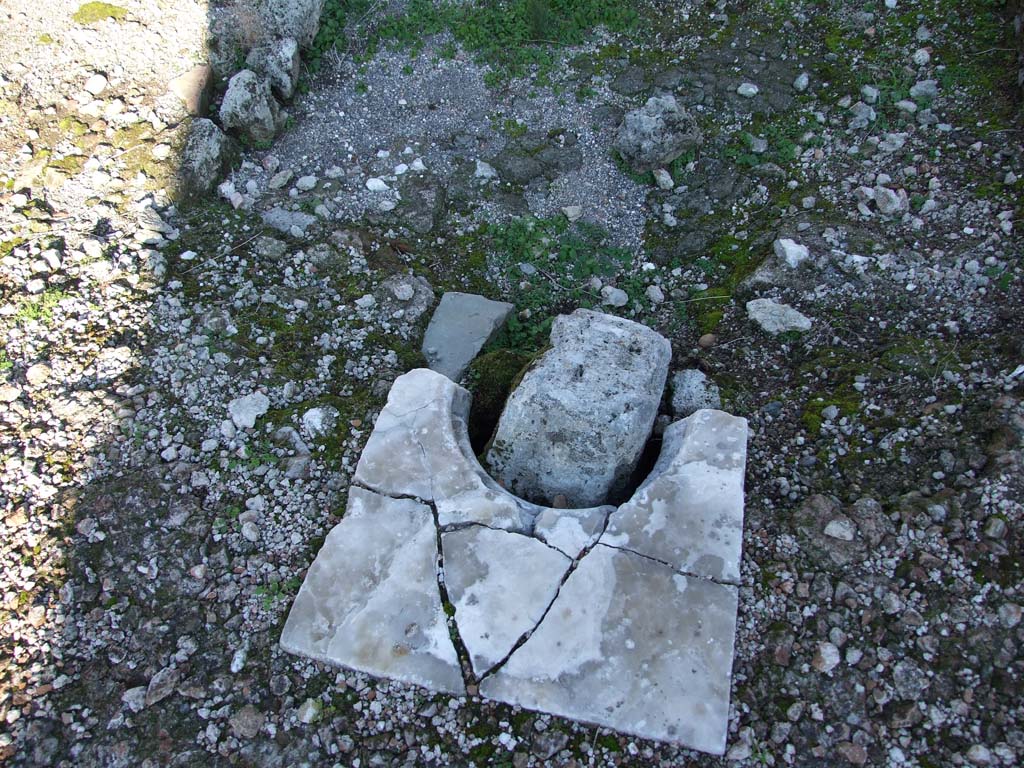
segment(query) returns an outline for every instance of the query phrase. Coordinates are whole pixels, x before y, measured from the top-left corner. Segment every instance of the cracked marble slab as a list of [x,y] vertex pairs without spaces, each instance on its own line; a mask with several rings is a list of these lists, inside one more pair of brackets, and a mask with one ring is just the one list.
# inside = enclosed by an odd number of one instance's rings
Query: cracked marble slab
[[612,513],[603,541],[662,561],[681,571],[704,577],[739,584],[742,540],[747,429],[746,420],[717,410],[699,410],[692,415],[669,426],[664,433],[661,454],[651,474],[629,501]]
[[[667,428],[657,466],[629,501],[617,508],[559,509],[537,505],[510,494],[485,472],[473,453],[467,430],[469,392],[434,371],[420,368],[397,378],[358,464],[345,518],[329,535],[293,605],[280,642],[287,651],[444,692],[462,695],[472,682],[484,697],[719,754],[725,749],[742,533],[746,422],[719,411],[703,410]],[[453,603],[455,636],[450,635],[441,594]],[[464,649],[472,670],[460,668],[459,655]]]
[[469,654],[476,675],[483,675],[507,656],[521,636],[536,627],[554,598],[571,562],[569,558],[532,537],[476,526],[442,534],[445,578],[448,595],[455,609],[455,616],[461,638]]
[[453,694],[464,694],[465,687],[456,651],[450,637],[438,587],[436,529],[431,509],[410,499],[395,499],[352,487],[345,517],[328,535],[296,597],[282,633],[281,644],[285,650],[311,658]]
[[481,683],[480,692],[488,698],[608,727],[641,737],[677,742],[718,755],[725,749],[738,589],[679,574],[664,565],[630,552],[598,544],[570,575],[541,625],[498,671]]
[[537,538],[574,559],[578,557],[598,540],[605,528],[609,515],[615,511],[615,507],[603,506],[586,509],[565,509],[545,508],[536,518],[534,524],[534,534]]

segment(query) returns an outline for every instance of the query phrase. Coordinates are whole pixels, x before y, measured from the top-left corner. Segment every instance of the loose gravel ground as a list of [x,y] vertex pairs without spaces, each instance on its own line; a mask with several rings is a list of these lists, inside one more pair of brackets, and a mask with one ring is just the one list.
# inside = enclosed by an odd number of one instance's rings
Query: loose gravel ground
[[[87,24],[72,20],[79,3],[11,0],[0,11],[0,489],[3,500],[0,552],[0,757],[14,765],[231,765],[1014,766],[1024,754],[1020,521],[1024,515],[1024,331],[1021,312],[1024,157],[1008,21],[989,0],[656,2],[639,31],[556,48],[553,71],[507,81],[442,32],[414,56],[398,46],[330,56],[289,106],[290,125],[269,147],[249,147],[215,196],[191,203],[175,198],[174,174],[190,118],[167,84],[205,58],[204,39],[223,11],[180,0],[123,3],[126,15]],[[527,361],[543,341],[550,316],[592,305],[650,324],[673,341],[674,368],[700,368],[720,389],[724,407],[751,423],[741,594],[728,751],[721,759],[471,697],[452,698],[291,657],[276,646],[285,614],[311,560],[343,509],[350,475],[393,378],[424,363],[418,350],[431,305],[444,290],[470,290],[517,304],[514,323],[494,347]],[[671,185],[629,171],[610,152],[623,113],[666,91],[692,113],[706,136],[702,147],[669,167]],[[748,317],[746,303],[760,297],[790,305],[812,320],[811,330],[770,335]],[[808,247],[808,259],[792,269],[772,246],[783,237]],[[479,369],[467,383],[482,394]]]

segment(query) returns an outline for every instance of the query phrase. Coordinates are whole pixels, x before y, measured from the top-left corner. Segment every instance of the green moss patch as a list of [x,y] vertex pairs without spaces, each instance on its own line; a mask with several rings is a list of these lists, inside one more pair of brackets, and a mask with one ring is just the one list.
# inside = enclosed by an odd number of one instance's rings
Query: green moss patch
[[508,395],[518,382],[533,357],[510,349],[497,349],[479,356],[473,361],[467,374],[467,386],[472,395],[472,402],[470,418],[470,439],[475,451],[480,454],[494,431]]
[[72,16],[72,20],[79,24],[86,25],[96,24],[109,19],[116,21],[122,21],[127,18],[128,12],[125,8],[104,2],[87,2],[80,6]]

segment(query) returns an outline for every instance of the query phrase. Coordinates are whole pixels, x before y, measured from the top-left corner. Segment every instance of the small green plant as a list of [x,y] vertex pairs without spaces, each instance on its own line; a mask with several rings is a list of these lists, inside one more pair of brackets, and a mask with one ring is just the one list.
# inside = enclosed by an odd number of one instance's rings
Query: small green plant
[[285,597],[295,592],[300,585],[300,581],[296,576],[283,581],[272,581],[265,585],[261,585],[256,588],[256,594],[262,597],[262,604],[265,609],[269,609],[280,598]]
[[46,324],[52,321],[54,311],[61,300],[68,298],[68,294],[58,289],[48,289],[37,296],[23,298],[19,309],[14,317],[19,322],[39,321]]
[[[562,215],[548,219],[519,218],[503,225],[489,228],[486,234],[497,262],[505,262],[507,269],[521,272],[525,279],[515,286],[512,298],[521,314],[509,317],[502,346],[527,354],[533,353],[546,343],[553,315],[580,307],[593,307],[600,301],[600,296],[588,285],[591,278],[612,278],[633,260],[631,251],[608,244],[607,233],[599,227],[582,222],[571,224]],[[631,285],[627,280],[623,286],[629,292]]]
[[72,20],[78,24],[89,25],[96,24],[109,19],[116,21],[121,21],[127,18],[128,12],[125,8],[104,2],[87,2],[80,6],[72,16]]
[[[541,79],[548,77],[557,61],[548,49],[552,45],[574,45],[582,43],[593,29],[602,26],[615,33],[635,28],[640,17],[630,4],[596,0],[494,0],[470,4],[448,0],[411,0],[401,11],[385,18],[368,31],[364,39],[368,54],[380,43],[390,43],[416,54],[422,50],[426,38],[448,30],[456,42],[444,44],[439,53],[442,58],[454,56],[455,44],[477,55],[479,60],[493,67],[485,78],[489,85],[498,85],[512,77],[532,76]],[[344,41],[348,25],[363,18],[369,7],[367,0],[326,0],[320,30],[311,50],[310,61],[315,69],[325,53]]]

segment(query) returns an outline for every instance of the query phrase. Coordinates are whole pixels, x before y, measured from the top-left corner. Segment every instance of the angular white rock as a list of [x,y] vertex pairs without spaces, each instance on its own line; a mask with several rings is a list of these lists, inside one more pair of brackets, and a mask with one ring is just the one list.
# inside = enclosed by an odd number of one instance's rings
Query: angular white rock
[[787,304],[780,304],[770,299],[763,298],[749,301],[746,305],[747,315],[765,331],[772,335],[790,331],[808,331],[812,326],[812,320]]
[[874,200],[880,213],[884,215],[897,215],[906,212],[909,208],[909,200],[906,191],[902,189],[895,190],[879,185],[874,188]]
[[263,393],[257,392],[252,394],[233,399],[228,403],[228,413],[235,426],[240,429],[254,427],[256,419],[266,413],[269,408],[269,399]]
[[651,329],[628,320],[586,310],[578,310],[571,315],[556,317],[551,330],[551,348],[535,363],[509,397],[486,459],[496,479],[515,493],[537,502],[552,500],[563,493],[570,508],[600,505],[608,496],[622,490],[636,465],[656,417],[672,351],[669,342]]
[[616,308],[625,306],[629,301],[629,296],[624,290],[611,286],[604,286],[601,290],[602,304],[607,306],[616,307]]
[[671,425],[664,432],[662,451],[653,471],[630,500],[613,513],[601,542],[634,551],[668,564],[679,571],[739,584],[742,543],[747,424],[745,419],[714,410],[701,410]]
[[469,653],[475,674],[482,675],[507,656],[521,636],[536,627],[554,598],[571,562],[569,558],[531,537],[478,526],[470,527],[442,534],[445,580],[448,596],[454,607],[459,634]]
[[642,737],[675,742],[716,754],[724,753],[728,720],[731,668],[737,601],[737,588],[680,575],[656,561],[599,544],[569,577],[541,625],[494,675],[483,680],[481,694],[504,702],[597,724]]
[[436,529],[430,509],[409,499],[392,499],[352,486],[346,515],[327,537],[292,606],[281,637],[281,646],[287,651],[372,674],[459,695],[465,692],[459,661],[448,630],[437,581]]
[[498,174],[494,167],[484,161],[477,159],[475,169],[474,175],[476,178],[488,180],[498,178]]
[[326,435],[333,431],[338,421],[339,411],[331,406],[319,406],[307,410],[302,417],[302,423],[303,429],[308,437],[315,439]]
[[776,256],[788,266],[792,268],[796,268],[809,258],[809,249],[805,246],[791,239],[785,238],[774,241],[773,248]]

